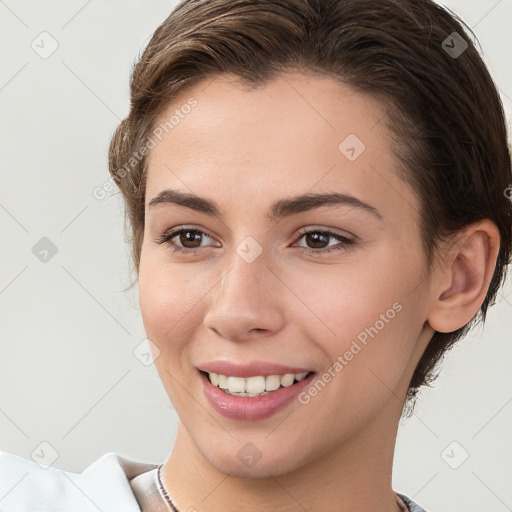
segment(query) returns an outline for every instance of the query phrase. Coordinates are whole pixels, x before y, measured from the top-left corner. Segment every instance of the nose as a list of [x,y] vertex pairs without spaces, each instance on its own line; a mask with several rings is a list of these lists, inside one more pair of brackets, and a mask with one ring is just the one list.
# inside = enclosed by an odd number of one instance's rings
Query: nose
[[255,260],[249,263],[235,253],[216,286],[211,291],[211,301],[204,320],[206,327],[225,339],[233,341],[242,341],[250,338],[273,335],[282,328],[284,319],[283,307],[281,301],[284,296],[283,285],[275,276],[275,272],[268,265],[266,257],[262,254]]

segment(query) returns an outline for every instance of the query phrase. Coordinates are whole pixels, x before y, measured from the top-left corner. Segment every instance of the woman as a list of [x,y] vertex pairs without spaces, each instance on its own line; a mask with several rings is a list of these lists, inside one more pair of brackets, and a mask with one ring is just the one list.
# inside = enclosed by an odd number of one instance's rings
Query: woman
[[[511,204],[507,196],[511,173],[504,117],[498,93],[482,61],[459,20],[429,0],[281,0],[277,1],[182,1],[156,31],[132,73],[130,114],[116,129],[110,148],[110,173],[124,196],[132,238],[134,264],[138,277],[141,312],[159,375],[181,421],[170,457],[160,465],[142,464],[109,453],[75,478],[51,468],[31,485],[30,500],[43,500],[49,486],[58,486],[47,502],[56,510],[73,505],[73,510],[100,510],[257,511],[423,511],[419,505],[391,488],[391,474],[396,434],[401,413],[411,409],[419,389],[431,381],[441,356],[487,313],[503,281],[511,250]],[[20,472],[27,470],[22,460],[4,454],[3,458]],[[9,503],[23,503],[20,495],[0,501],[0,511]],[[16,510],[27,510],[28,499]]]

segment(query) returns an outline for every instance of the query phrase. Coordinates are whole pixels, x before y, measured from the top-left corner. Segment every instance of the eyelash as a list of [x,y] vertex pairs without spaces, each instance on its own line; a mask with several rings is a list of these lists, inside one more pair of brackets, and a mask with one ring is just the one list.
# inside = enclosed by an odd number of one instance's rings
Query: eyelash
[[[303,251],[311,255],[325,254],[346,249],[348,245],[354,244],[355,240],[327,230],[315,229],[303,229],[299,231],[299,240],[305,235],[312,233],[317,233],[340,241],[341,245],[337,247],[318,249],[313,249],[305,247],[298,247]],[[187,253],[198,253],[203,248],[188,249],[190,248],[183,248],[172,243],[171,240],[181,233],[187,232],[191,232],[203,234],[212,239],[214,238],[206,232],[196,228],[184,226],[167,232],[153,240],[158,244],[166,244],[172,252]]]

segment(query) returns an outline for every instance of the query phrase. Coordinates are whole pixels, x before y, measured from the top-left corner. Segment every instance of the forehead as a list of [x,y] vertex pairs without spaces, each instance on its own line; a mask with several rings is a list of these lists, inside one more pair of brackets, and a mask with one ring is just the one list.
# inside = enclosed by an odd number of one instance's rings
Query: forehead
[[392,152],[384,108],[377,100],[329,77],[291,73],[279,77],[259,87],[251,89],[243,86],[235,75],[222,75],[199,83],[183,91],[161,113],[155,121],[155,127],[168,125],[155,147],[151,150],[148,161],[147,202],[163,188],[175,188],[205,196],[217,193],[227,198],[234,193],[254,198],[257,191],[262,199],[276,199],[309,191],[339,191],[374,199],[378,202],[395,202],[394,208],[403,209],[415,202],[414,194],[399,178],[396,170],[400,164]]
[[[247,153],[251,150],[261,156],[264,149],[269,150],[282,147],[300,152],[305,139],[310,141],[309,147],[317,146],[322,141],[327,145],[340,141],[347,135],[358,131],[360,137],[374,143],[370,133],[375,126],[385,115],[379,102],[371,96],[360,93],[334,79],[321,75],[306,75],[299,73],[287,73],[255,88],[248,88],[241,83],[238,77],[228,74],[219,75],[212,79],[207,79],[181,92],[160,114],[155,121],[155,126],[167,127],[164,141],[172,146],[173,138],[176,144],[183,139],[196,146],[204,145],[204,150],[228,147],[232,153],[236,142],[245,143],[238,149]],[[193,108],[187,107],[193,99],[196,103]],[[181,152],[185,152],[190,145],[180,148]],[[381,125],[380,136],[384,132]],[[381,140],[384,147],[387,141]],[[172,137],[165,137],[171,132]]]

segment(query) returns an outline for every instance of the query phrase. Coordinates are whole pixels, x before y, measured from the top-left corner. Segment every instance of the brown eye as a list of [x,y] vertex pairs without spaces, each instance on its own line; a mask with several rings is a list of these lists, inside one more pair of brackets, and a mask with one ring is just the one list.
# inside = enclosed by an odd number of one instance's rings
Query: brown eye
[[328,246],[328,242],[329,236],[327,236],[323,233],[315,232],[309,232],[304,235],[306,243],[311,247],[319,249],[324,248],[326,243]]
[[[336,251],[347,250],[350,245],[355,243],[355,239],[350,238],[330,231],[310,229],[302,231],[299,241],[303,239],[307,247],[299,246],[302,250],[314,255],[320,255]],[[332,239],[337,240],[339,243],[329,247],[329,243]]]
[[200,247],[202,235],[201,231],[193,230],[182,230],[173,236],[172,239],[177,237],[181,245],[186,248],[195,248]]
[[183,226],[179,229],[174,229],[165,233],[157,238],[155,242],[159,244],[166,244],[173,252],[192,253],[197,252],[207,246],[201,246],[201,244],[205,238],[214,239],[203,231],[198,229],[183,227]]

